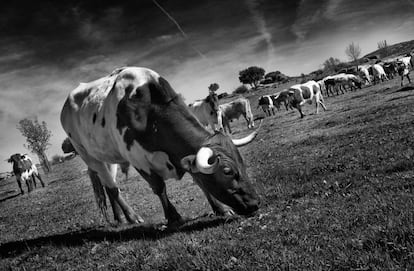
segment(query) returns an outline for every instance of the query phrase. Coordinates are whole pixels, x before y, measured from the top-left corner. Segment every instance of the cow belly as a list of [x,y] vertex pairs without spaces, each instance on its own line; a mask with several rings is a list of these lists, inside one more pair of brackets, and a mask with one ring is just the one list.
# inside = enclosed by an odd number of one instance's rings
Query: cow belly
[[152,152],[148,151],[141,146],[137,141],[134,141],[129,151],[126,147],[122,151],[125,158],[138,170],[146,172],[147,174],[151,174],[151,170],[156,173],[165,180],[173,178],[179,180],[176,169],[172,162],[171,162],[167,153],[160,151],[156,151]]
[[33,173],[33,169],[28,169],[30,170],[27,170],[23,172],[22,171],[21,178],[21,179],[25,181],[25,180],[29,179],[32,175]]

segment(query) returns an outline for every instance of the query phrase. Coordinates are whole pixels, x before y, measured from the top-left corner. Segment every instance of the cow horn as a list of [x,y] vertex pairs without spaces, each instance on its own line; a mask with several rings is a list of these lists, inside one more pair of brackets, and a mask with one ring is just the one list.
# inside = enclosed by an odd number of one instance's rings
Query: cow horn
[[196,165],[198,169],[201,173],[208,174],[212,174],[216,170],[218,163],[218,159],[219,158],[215,157],[215,161],[211,164],[209,163],[209,159],[213,157],[214,153],[212,149],[207,147],[203,147],[197,152],[196,159]]
[[254,139],[257,135],[262,123],[262,120],[260,120],[260,123],[258,128],[253,132],[247,136],[243,138],[239,139],[232,139],[233,143],[236,147],[240,147],[248,144],[254,140]]

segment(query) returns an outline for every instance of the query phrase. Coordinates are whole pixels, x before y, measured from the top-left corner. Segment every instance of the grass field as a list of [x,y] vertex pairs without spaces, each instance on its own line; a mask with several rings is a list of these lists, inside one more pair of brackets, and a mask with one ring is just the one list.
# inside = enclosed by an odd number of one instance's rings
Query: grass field
[[[146,182],[135,175],[127,181],[119,174],[121,189],[127,200],[146,222],[142,225],[125,225],[114,227],[106,225],[95,204],[91,186],[84,170],[86,166],[77,158],[55,166],[53,173],[45,176],[47,187],[22,196],[16,196],[18,190],[14,178],[0,184],[0,270],[85,270],[89,269],[138,270],[414,270],[414,85],[400,88],[397,79],[385,83],[324,99],[329,110],[316,115],[314,105],[305,106],[305,118],[300,120],[298,112],[281,110],[274,116],[266,118],[256,140],[240,150],[248,167],[248,172],[262,199],[262,205],[257,215],[249,218],[240,217],[224,218],[206,216],[210,209],[201,191],[187,175],[180,181],[170,180],[167,184],[170,198],[181,214],[194,219],[176,231],[163,230],[158,226],[164,222],[161,204]],[[268,88],[249,95],[254,113],[261,114],[256,107],[258,96],[280,90]],[[243,119],[232,122],[235,138],[248,133]]]

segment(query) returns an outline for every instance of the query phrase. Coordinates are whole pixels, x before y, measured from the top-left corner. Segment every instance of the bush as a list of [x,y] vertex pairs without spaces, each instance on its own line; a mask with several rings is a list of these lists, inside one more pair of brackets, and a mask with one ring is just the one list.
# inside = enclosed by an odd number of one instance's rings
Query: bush
[[244,85],[242,85],[238,87],[232,92],[235,94],[243,94],[248,92],[248,88]]

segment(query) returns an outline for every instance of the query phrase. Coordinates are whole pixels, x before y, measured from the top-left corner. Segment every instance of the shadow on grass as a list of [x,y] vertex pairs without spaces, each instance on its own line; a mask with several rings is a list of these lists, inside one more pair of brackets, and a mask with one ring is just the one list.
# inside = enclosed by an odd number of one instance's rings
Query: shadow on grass
[[11,195],[7,197],[0,199],[0,203],[13,198],[17,197],[21,195],[20,193],[12,195]]
[[414,90],[414,86],[409,85],[404,87],[403,87],[399,89],[398,89],[395,91],[393,92],[403,92],[407,91]]
[[166,228],[162,228],[163,224],[148,224],[132,226],[125,226],[120,229],[101,226],[97,228],[81,229],[81,230],[30,239],[9,242],[0,245],[0,257],[13,257],[17,255],[43,245],[64,246],[80,246],[87,242],[111,241],[144,240],[155,240],[164,238],[176,232],[187,232],[200,231],[207,228],[210,228],[237,220],[238,216],[230,217],[215,217],[213,218],[204,216],[189,220],[183,225],[177,229]]

